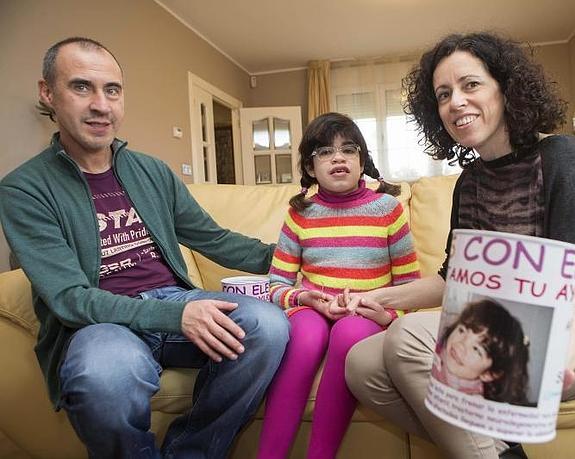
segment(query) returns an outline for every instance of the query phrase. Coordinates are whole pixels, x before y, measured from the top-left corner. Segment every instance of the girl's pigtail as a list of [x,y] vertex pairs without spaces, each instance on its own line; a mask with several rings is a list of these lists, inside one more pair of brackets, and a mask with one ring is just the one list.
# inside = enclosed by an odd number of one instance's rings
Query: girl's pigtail
[[370,177],[378,181],[380,184],[376,191],[378,193],[385,193],[389,194],[393,196],[397,196],[401,194],[401,186],[387,182],[380,174],[376,167],[370,154],[368,154],[366,161],[364,165],[364,173]]
[[305,175],[300,179],[301,189],[299,193],[290,198],[289,203],[291,207],[298,211],[302,211],[311,205],[311,201],[305,198],[309,189],[313,184]]

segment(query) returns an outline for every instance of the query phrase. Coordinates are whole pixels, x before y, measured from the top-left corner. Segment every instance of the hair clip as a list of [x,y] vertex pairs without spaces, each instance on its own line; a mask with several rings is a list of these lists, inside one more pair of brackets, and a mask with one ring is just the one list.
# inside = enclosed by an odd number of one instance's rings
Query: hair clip
[[380,175],[377,179],[378,182],[383,183],[385,182],[385,179],[381,176]]
[[529,337],[526,335],[525,334],[523,340],[523,344],[525,347],[529,347],[530,343]]
[[308,190],[308,188],[306,187],[302,187],[300,191],[300,195],[301,194],[305,196],[307,194]]

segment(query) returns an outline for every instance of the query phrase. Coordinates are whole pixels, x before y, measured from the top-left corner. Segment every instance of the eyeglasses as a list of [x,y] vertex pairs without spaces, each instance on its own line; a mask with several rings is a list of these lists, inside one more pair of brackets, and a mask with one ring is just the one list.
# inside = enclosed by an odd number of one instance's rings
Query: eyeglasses
[[337,152],[341,152],[345,158],[351,158],[355,157],[359,154],[361,150],[360,146],[353,144],[347,144],[339,147],[335,147],[327,146],[317,148],[312,152],[311,157],[317,157],[320,162],[324,162],[331,161],[335,156]]

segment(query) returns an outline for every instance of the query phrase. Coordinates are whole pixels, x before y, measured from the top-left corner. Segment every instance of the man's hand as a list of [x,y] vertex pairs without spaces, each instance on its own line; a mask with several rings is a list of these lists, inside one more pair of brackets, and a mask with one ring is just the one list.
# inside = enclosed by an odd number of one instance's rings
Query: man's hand
[[245,336],[245,332],[231,319],[223,311],[231,311],[238,307],[237,303],[216,300],[198,300],[187,303],[183,311],[181,327],[183,335],[200,348],[208,357],[217,362],[221,362],[223,357],[233,360],[237,359],[239,354],[244,353],[244,348],[240,341]]

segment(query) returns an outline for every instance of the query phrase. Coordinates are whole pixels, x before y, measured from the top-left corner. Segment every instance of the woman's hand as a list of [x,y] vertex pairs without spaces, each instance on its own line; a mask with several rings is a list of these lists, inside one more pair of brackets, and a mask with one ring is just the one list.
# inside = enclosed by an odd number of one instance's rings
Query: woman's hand
[[563,383],[563,391],[565,391],[571,387],[575,382],[575,371],[571,369],[566,369],[564,374]]
[[573,384],[575,384],[575,322],[575,317],[571,320],[570,329],[570,344],[568,354],[568,360],[564,374],[563,381],[563,386],[564,396],[566,391],[573,392]]
[[371,320],[383,327],[387,326],[392,322],[393,318],[392,314],[385,309],[382,305],[375,301],[368,298],[361,298],[355,312],[359,315],[366,318]]

